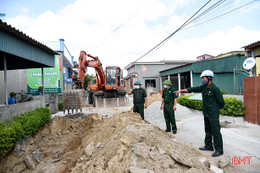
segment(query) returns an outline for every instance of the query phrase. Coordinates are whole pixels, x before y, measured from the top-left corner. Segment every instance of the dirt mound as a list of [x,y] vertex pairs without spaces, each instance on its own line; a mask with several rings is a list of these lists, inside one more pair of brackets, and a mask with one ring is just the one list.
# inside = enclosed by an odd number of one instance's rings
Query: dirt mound
[[147,97],[147,101],[149,103],[147,103],[149,107],[152,103],[153,103],[157,101],[161,101],[162,99],[162,95],[160,94],[155,94]]
[[[159,128],[141,120],[140,115],[135,113],[127,112],[115,114],[111,117],[104,119],[96,114],[86,116],[82,114],[76,116],[56,117],[36,133],[30,137],[26,143],[21,146],[18,154],[13,153],[0,162],[1,172],[18,172],[22,171],[27,172],[71,172],[75,173],[84,172],[130,172],[134,173],[145,172],[210,172],[206,164],[199,161],[205,158],[200,153],[193,149],[185,146],[174,141],[174,137],[172,133],[166,133]],[[26,157],[35,151],[39,153],[41,161],[33,168],[28,169],[24,161]]]

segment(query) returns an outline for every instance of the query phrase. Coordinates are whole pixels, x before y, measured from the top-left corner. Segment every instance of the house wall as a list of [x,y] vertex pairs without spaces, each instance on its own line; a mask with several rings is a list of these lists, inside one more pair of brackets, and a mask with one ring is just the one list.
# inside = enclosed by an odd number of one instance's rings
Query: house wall
[[[224,89],[230,94],[242,94],[243,92],[243,77],[245,77],[245,75],[237,74],[236,73],[234,77],[234,73],[217,73],[219,74],[215,74],[215,76],[213,79],[213,83],[217,85],[220,89]],[[200,73],[196,73],[194,74],[193,75],[193,86],[198,86],[202,85],[201,82]],[[234,84],[235,82],[235,86]]]
[[[26,92],[27,92],[27,74],[26,70],[8,70],[7,73],[7,81],[8,97],[11,92],[20,93],[21,91],[22,90]],[[0,71],[0,105],[5,103],[5,90],[4,75],[4,71]]]
[[141,64],[137,64],[136,66],[135,64],[135,72],[137,72],[138,76],[138,80],[141,82],[143,87],[145,87],[145,80],[148,79],[155,79],[156,81],[156,87],[152,90],[159,92],[160,88],[160,80],[159,71],[161,71],[168,68],[172,68],[178,66],[179,64],[178,65],[174,64],[144,64],[145,68],[146,66],[146,70],[144,73],[142,70],[142,66]]

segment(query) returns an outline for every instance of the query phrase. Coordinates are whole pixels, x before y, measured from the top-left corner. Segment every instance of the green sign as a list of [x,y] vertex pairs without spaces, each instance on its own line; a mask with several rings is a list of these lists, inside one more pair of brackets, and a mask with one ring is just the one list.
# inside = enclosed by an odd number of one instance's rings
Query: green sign
[[[43,69],[44,77],[44,93],[61,93],[61,68],[60,57],[57,55],[55,55],[55,67],[53,68],[45,68]],[[39,87],[42,86],[42,70],[39,68],[35,69],[27,69],[27,92],[32,94],[36,92],[37,92]]]

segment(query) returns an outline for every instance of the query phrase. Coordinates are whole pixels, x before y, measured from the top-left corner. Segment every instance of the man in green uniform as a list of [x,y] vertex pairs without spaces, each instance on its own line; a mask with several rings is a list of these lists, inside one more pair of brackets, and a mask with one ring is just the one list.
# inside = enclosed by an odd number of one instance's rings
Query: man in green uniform
[[222,136],[220,131],[219,116],[219,109],[223,108],[225,103],[223,97],[223,95],[220,90],[212,81],[214,77],[214,73],[210,70],[207,70],[203,71],[200,77],[202,78],[202,85],[197,87],[193,87],[177,91],[176,92],[177,94],[183,92],[202,92],[203,106],[204,123],[205,129],[205,146],[198,149],[203,150],[208,150],[213,151],[212,136],[213,138],[215,151],[212,155],[212,157],[216,157],[222,155],[223,153],[223,143]]
[[136,112],[140,114],[143,120],[144,120],[144,108],[147,108],[147,95],[145,89],[141,87],[141,82],[139,81],[135,81],[134,86],[135,84],[135,89],[133,89],[131,93],[133,94],[133,102],[134,106],[133,108],[133,112]]
[[165,80],[163,84],[165,89],[163,90],[161,106],[161,111],[163,108],[164,112],[164,116],[166,124],[166,132],[171,132],[171,128],[174,135],[175,134],[177,133],[177,127],[176,125],[174,112],[176,109],[177,97],[175,93],[176,89],[172,87],[172,85],[171,81],[167,80]]

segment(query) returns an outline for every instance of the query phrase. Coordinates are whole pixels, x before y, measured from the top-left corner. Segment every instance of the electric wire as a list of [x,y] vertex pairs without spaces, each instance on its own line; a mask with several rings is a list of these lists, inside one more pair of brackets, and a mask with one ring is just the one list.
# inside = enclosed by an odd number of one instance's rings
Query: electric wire
[[143,12],[144,10],[149,8],[159,2],[161,0],[157,0],[153,3],[149,5],[149,3],[150,1],[153,2],[150,0],[148,0],[144,2],[135,12],[124,21],[116,27],[115,28],[103,41],[96,46],[97,49],[99,47],[109,40],[112,35],[113,35],[121,28],[129,22],[135,18]]
[[230,14],[232,12],[242,8],[257,1],[258,0],[253,0],[255,1],[251,1],[245,4],[231,10],[219,15],[215,17],[213,17],[207,20],[196,24],[192,26],[183,28],[184,29],[188,29],[192,28],[196,26],[198,26],[202,24],[206,23],[221,17],[225,15]]
[[[203,24],[212,20],[214,20],[230,13],[246,6],[257,1],[259,0],[257,0],[251,1],[245,4],[239,6],[233,9],[223,13],[217,16],[213,17],[212,17],[209,19],[204,19],[205,21],[198,23],[192,26],[188,27],[186,27],[194,22],[199,21],[206,15],[208,15],[212,16],[212,12],[211,15],[210,12],[214,10],[212,9],[216,9],[216,10],[213,14],[218,10],[224,7],[226,7],[225,10],[229,8],[230,8],[232,0],[225,3],[223,3],[227,0],[220,0],[211,6],[196,17],[191,20],[191,18],[195,16],[202,8],[198,11],[182,25],[170,35],[158,44],[151,49],[136,60],[133,63],[138,61],[149,54],[157,50],[164,44],[177,32],[184,29],[188,29],[199,25]],[[206,4],[209,3],[208,1]],[[223,6],[220,6],[221,5]],[[218,12],[219,14],[219,11]]]
[[176,33],[184,27],[186,23],[187,23],[197,14],[212,0],[209,0],[197,11],[187,20],[176,30],[171,34],[163,40],[158,44],[151,49],[143,55],[133,62],[133,63],[138,61],[139,60],[152,52],[157,49],[161,46],[167,41]]

